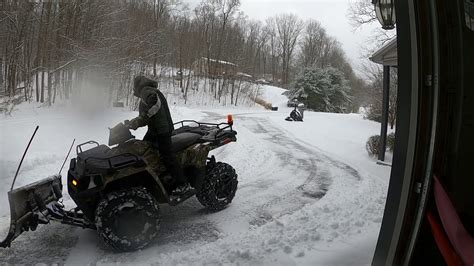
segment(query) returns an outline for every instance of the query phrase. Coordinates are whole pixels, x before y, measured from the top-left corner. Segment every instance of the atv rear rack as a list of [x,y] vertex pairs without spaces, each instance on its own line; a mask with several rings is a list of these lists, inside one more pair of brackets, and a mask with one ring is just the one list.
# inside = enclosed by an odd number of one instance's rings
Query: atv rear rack
[[[177,134],[184,132],[188,132],[197,133],[202,135],[201,142],[210,142],[216,148],[226,144],[232,141],[236,141],[236,136],[237,132],[232,129],[233,123],[232,121],[220,123],[214,123],[200,122],[193,120],[183,120],[173,124],[176,125],[181,125],[181,127],[175,130],[174,133]],[[193,126],[185,125],[186,124],[195,124],[198,126]],[[209,130],[210,127],[213,130]]]
[[[181,127],[184,127],[184,123],[194,123],[198,125],[198,127],[204,126],[208,126],[215,127],[221,130],[226,130],[224,129],[230,128],[230,130],[232,130],[232,126],[233,124],[227,122],[217,123],[200,122],[193,120],[183,120],[172,124],[175,125],[181,124]],[[220,126],[226,126],[224,127],[220,128],[222,127]]]

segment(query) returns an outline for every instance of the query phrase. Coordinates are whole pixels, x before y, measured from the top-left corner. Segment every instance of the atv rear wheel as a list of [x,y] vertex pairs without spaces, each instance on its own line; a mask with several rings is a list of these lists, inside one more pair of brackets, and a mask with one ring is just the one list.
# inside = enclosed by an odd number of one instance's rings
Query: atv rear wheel
[[219,162],[207,166],[207,172],[200,190],[197,192],[196,197],[202,205],[213,211],[218,211],[224,209],[234,198],[237,188],[238,181],[237,180],[237,175],[234,168],[228,164]]
[[100,235],[104,242],[118,251],[133,251],[144,248],[154,240],[158,232],[160,219],[159,207],[156,200],[142,187],[136,187],[127,190],[111,192],[98,203],[95,214],[95,221],[98,234]]

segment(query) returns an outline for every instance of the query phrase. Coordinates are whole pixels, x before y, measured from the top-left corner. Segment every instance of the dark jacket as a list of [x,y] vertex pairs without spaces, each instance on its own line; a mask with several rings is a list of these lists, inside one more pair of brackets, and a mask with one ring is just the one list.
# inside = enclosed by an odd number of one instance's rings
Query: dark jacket
[[140,76],[135,79],[134,95],[140,98],[139,109],[139,116],[130,121],[130,128],[135,129],[148,125],[148,130],[147,135],[151,137],[163,134],[171,134],[174,129],[173,123],[166,99],[162,93],[158,90],[156,81],[151,80],[145,77]]

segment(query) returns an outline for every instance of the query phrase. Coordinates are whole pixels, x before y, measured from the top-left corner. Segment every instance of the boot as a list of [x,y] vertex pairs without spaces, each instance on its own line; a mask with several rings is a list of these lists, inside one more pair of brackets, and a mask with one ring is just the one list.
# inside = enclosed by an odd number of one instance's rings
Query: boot
[[185,183],[185,184],[180,185],[172,191],[171,196],[175,196],[179,197],[190,193],[194,193],[194,189],[189,183]]
[[187,183],[177,187],[177,188],[173,190],[170,196],[170,206],[174,206],[193,196],[195,194],[195,190],[191,186],[189,183]]

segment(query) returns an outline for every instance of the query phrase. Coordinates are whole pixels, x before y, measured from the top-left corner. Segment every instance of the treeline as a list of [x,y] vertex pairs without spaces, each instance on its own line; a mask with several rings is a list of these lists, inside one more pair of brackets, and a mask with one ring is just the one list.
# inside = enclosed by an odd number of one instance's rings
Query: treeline
[[164,66],[180,70],[186,80],[186,70],[191,70],[197,59],[204,58],[231,62],[238,65],[238,71],[251,75],[255,79],[263,78],[284,87],[290,87],[297,73],[308,67],[333,67],[343,72],[355,94],[364,84],[354,73],[339,43],[327,34],[324,28],[315,20],[303,21],[293,14],[284,14],[269,18],[264,22],[250,20],[239,10],[240,0],[204,0],[192,9],[177,0],[54,0],[42,1],[0,0],[0,47],[1,85],[0,94],[11,97],[21,93],[26,100],[53,103],[57,96],[67,98],[81,89],[78,85],[92,73],[103,73],[111,82],[111,92],[115,95],[125,95],[129,93],[130,81],[133,75],[149,70],[151,75],[161,77],[160,68]]

